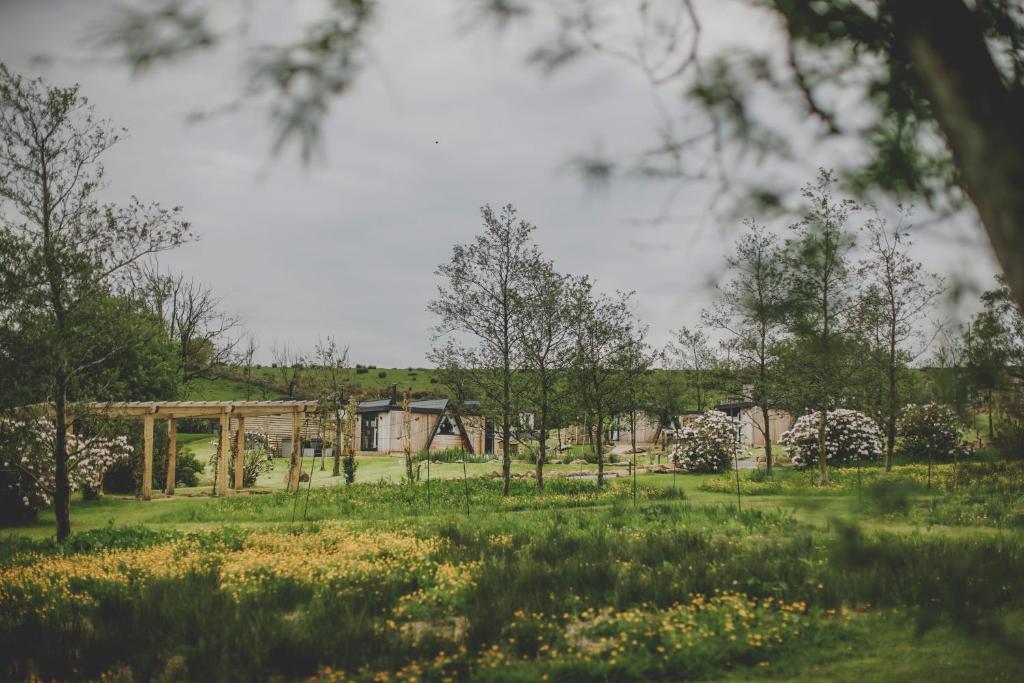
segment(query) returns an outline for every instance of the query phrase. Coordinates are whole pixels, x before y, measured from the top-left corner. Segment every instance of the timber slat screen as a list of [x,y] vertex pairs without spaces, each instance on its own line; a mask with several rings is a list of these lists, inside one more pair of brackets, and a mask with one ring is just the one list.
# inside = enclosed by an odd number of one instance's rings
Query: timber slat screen
[[[230,455],[230,425],[233,417],[236,421],[236,459],[234,489],[243,489],[244,434],[246,417],[292,416],[292,449],[288,483],[290,492],[297,489],[301,462],[301,432],[303,420],[307,414],[316,413],[317,401],[171,401],[167,402],[123,402],[78,404],[72,407],[79,414],[103,415],[110,417],[141,417],[143,421],[143,439],[144,443],[143,474],[140,494],[142,499],[150,501],[152,494],[154,420],[163,419],[168,420],[168,462],[165,494],[173,496],[175,479],[177,419],[191,418],[219,420],[220,434],[215,494],[219,496],[227,495],[228,459]],[[68,415],[69,425],[75,415]]]

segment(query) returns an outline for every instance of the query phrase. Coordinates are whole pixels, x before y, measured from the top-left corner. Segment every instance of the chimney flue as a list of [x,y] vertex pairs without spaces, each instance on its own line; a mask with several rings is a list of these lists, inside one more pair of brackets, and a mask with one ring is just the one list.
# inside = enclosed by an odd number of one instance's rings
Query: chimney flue
[[397,399],[398,395],[397,390],[397,384],[391,384],[391,400],[392,404],[397,404]]

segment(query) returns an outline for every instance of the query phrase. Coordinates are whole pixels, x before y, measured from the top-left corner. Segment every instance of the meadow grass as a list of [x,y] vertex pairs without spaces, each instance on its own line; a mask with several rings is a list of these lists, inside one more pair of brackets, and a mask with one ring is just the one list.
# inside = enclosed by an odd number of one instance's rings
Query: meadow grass
[[[0,678],[214,680],[237,679],[562,681],[671,680],[766,677],[783,680],[905,680],[927,676],[940,680],[1015,680],[1024,664],[1024,545],[1019,534],[975,525],[919,527],[912,511],[895,522],[848,489],[842,472],[827,495],[796,489],[745,496],[739,510],[733,493],[717,489],[718,475],[640,475],[634,508],[631,479],[612,480],[600,491],[593,480],[551,479],[541,493],[529,479],[513,480],[510,498],[501,497],[499,479],[437,477],[430,486],[376,482],[304,489],[296,497],[276,489],[259,495],[143,501],[111,498],[76,504],[72,515],[78,532],[61,545],[29,527],[0,543]],[[960,482],[988,481],[988,465],[959,470]],[[400,458],[377,458],[382,471],[403,466]]]

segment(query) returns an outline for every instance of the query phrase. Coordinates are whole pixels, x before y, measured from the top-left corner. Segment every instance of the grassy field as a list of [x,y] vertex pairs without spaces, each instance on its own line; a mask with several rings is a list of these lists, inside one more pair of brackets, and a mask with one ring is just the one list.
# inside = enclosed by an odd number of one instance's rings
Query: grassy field
[[[833,485],[822,491],[806,473],[782,467],[772,480],[754,472],[741,473],[738,508],[735,475],[640,474],[635,504],[631,478],[619,476],[599,491],[594,480],[550,477],[543,493],[528,479],[514,479],[510,497],[502,498],[493,463],[461,464],[431,465],[431,483],[403,484],[401,458],[360,457],[357,484],[345,486],[309,458],[303,465],[314,477],[296,496],[284,492],[282,464],[258,484],[262,493],[210,498],[208,485],[149,503],[118,495],[72,505],[76,534],[63,546],[51,542],[52,518],[7,531],[0,557],[0,678],[143,680],[469,680],[492,681],[766,680],[795,681],[1019,681],[1024,659],[1024,471],[1018,464],[986,463],[935,466],[903,465],[887,476],[877,468],[834,470]],[[209,436],[182,436],[199,457],[209,457]],[[548,473],[590,471],[591,466],[548,466]]]

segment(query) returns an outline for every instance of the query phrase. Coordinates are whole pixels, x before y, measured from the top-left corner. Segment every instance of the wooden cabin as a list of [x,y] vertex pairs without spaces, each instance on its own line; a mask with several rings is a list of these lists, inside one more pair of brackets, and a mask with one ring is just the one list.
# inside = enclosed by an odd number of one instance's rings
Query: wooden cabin
[[479,405],[475,402],[467,402],[459,412],[448,399],[433,399],[409,401],[407,414],[397,394],[397,387],[393,386],[390,397],[359,402],[357,409],[357,451],[361,454],[391,454],[404,452],[407,432],[409,450],[414,453],[423,451],[436,452],[451,449],[461,449],[471,454],[494,453],[496,444],[500,447],[500,436],[496,436],[489,422],[477,413]]

